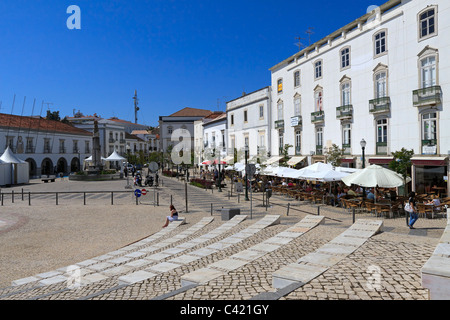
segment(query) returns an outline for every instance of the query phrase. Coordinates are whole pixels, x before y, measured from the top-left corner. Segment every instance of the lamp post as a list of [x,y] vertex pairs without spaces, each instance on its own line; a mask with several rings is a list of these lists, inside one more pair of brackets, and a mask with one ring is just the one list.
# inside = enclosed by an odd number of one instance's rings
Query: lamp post
[[248,194],[248,172],[247,167],[248,149],[248,145],[245,145],[245,178],[245,201],[249,201]]
[[[366,168],[365,167],[365,152],[366,142],[363,138],[360,143],[362,150],[362,169]],[[363,187],[363,200],[364,200],[366,196],[365,191],[365,187]]]
[[218,175],[218,181],[219,183],[218,192],[222,192],[221,185],[221,157],[220,153],[221,153],[219,149],[219,161],[218,166],[219,170]]

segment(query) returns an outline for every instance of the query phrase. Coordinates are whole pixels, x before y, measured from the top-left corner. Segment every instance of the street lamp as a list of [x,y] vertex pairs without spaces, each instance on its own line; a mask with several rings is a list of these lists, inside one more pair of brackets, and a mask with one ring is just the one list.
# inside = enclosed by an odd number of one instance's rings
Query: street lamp
[[222,192],[221,185],[221,160],[220,149],[219,152],[219,161],[218,165],[219,169],[218,176],[219,185],[218,192]]
[[[362,150],[362,167],[364,170],[365,166],[365,152],[366,142],[363,138],[360,142],[360,143]],[[364,200],[366,196],[365,191],[365,187],[363,187],[363,200]]]
[[247,166],[248,150],[248,146],[246,143],[245,148],[245,200],[248,201],[249,201],[248,194],[248,170]]

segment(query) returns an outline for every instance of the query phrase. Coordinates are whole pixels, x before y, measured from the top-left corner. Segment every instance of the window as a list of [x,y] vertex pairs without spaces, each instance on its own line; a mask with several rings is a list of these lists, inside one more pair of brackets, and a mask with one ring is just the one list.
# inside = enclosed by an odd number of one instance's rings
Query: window
[[375,98],[382,98],[387,97],[387,75],[386,71],[382,71],[374,75],[375,79]]
[[322,111],[323,109],[323,91],[320,87],[319,89],[316,89],[315,94],[314,92],[315,98],[314,97],[315,102],[315,111]]
[[85,141],[85,153],[89,154],[90,152],[90,145],[89,141]]
[[430,87],[435,86],[437,82],[436,79],[436,56],[428,56],[420,61],[421,75],[421,88],[426,88]]
[[26,144],[26,153],[34,153],[34,148],[33,137],[27,137]]
[[278,79],[277,82],[277,91],[278,93],[282,93],[283,89],[283,81],[282,79]]
[[419,14],[419,39],[425,39],[433,36],[437,34],[437,25],[436,8],[432,7],[434,8],[428,8],[423,11]]
[[297,154],[301,154],[301,130],[296,130],[295,133],[295,153]]
[[343,147],[350,147],[351,143],[351,125],[349,124],[344,124],[342,127],[342,143]]
[[377,56],[382,55],[382,54],[387,52],[387,42],[386,40],[387,34],[386,30],[382,31],[378,32],[380,33],[375,34],[374,38],[375,56]]
[[231,126],[232,125],[234,125],[234,114],[231,114],[230,119]]
[[277,108],[277,118],[278,116],[277,120],[283,120],[283,103],[280,99],[280,101],[278,101]]
[[259,105],[259,118],[262,119],[264,118],[264,108],[262,104],[260,107]]
[[296,95],[294,98],[294,116],[300,116],[301,114],[301,97],[300,95]]
[[174,129],[170,126],[169,128],[168,126],[168,134],[172,134],[173,130]]
[[244,137],[244,145],[247,147],[249,147],[249,137],[250,136],[246,135]]
[[317,127],[316,130],[316,154],[321,155],[323,151],[323,127]]
[[346,106],[351,104],[351,96],[350,85],[350,81],[346,81],[341,84],[341,104],[342,106]]
[[322,78],[322,60],[319,60],[314,63],[314,76],[315,80]]
[[436,138],[437,140],[436,129],[437,117],[437,113],[433,112],[434,113],[429,113],[423,114],[422,119],[422,140],[425,140],[433,142],[428,144],[435,144]]
[[281,155],[283,151],[284,143],[284,132],[280,130],[279,133],[279,154]]
[[244,122],[247,122],[248,120],[247,114],[247,110],[244,110]]
[[377,120],[377,143],[387,143],[387,132],[388,128],[387,123],[387,119],[385,118],[383,119]]
[[350,49],[349,47],[345,47],[347,48],[343,48],[340,52],[341,58],[341,70],[344,69],[348,68],[350,65]]
[[44,138],[44,153],[51,153],[50,140],[49,138]]
[[294,87],[296,87],[300,86],[300,71],[295,71],[294,74]]

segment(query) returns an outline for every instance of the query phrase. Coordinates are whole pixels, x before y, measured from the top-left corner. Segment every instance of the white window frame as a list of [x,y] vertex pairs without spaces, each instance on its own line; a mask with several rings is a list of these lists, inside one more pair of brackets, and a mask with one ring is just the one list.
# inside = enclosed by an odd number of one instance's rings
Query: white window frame
[[321,59],[314,61],[314,80],[318,80],[322,78],[323,76],[323,60]]
[[296,94],[293,99],[294,103],[294,116],[300,116],[301,114],[301,95],[297,94]]
[[[374,58],[378,58],[379,57],[387,54],[388,52],[388,33],[387,29],[384,29],[374,34],[373,38],[374,54]],[[379,36],[379,39],[376,38]],[[384,34],[384,35],[381,34],[385,33]]]
[[317,87],[314,91],[314,107],[315,112],[322,111],[323,111],[323,88],[319,87]]
[[295,154],[301,154],[301,128],[300,130],[299,128],[295,130]]
[[[436,86],[438,84],[437,77],[437,56],[435,55],[427,55],[429,56],[422,57],[419,62],[420,70],[420,88],[424,89],[425,88]],[[424,65],[425,61],[433,60],[433,62],[426,65]]]
[[284,110],[283,101],[281,100],[280,99],[277,103],[277,120],[284,120],[284,112],[283,108]]
[[294,88],[296,88],[300,86],[301,85],[300,76],[300,70],[296,70],[293,75],[294,81]]
[[[423,113],[421,117],[422,126],[421,124],[422,132],[422,140],[436,140],[437,142],[437,116],[438,116],[436,111],[428,111],[430,112]],[[428,124],[428,128],[427,129],[426,124]],[[434,117],[431,116],[434,115]]]
[[351,144],[351,124],[349,123],[343,123],[342,126],[342,144],[343,146],[346,145],[350,146]]
[[340,70],[342,71],[350,68],[351,62],[351,47],[349,46],[345,46],[347,47],[343,47],[339,52],[340,52]]
[[379,143],[387,143],[388,141],[388,119],[386,118],[381,118],[376,120],[376,142]]
[[[431,5],[426,8],[418,13],[417,16],[418,36],[418,40],[419,42],[436,36],[438,35],[438,7],[434,5]],[[423,15],[433,10],[434,12],[432,16],[430,16],[422,18],[422,14]],[[426,34],[423,34],[424,27],[423,23],[425,22],[426,24],[425,28],[426,30]],[[434,30],[430,33],[430,26],[432,25]],[[434,20],[432,24],[430,24],[430,20]]]
[[265,106],[261,105],[259,107],[259,119],[264,119],[264,107]]
[[322,146],[323,148],[323,127],[316,127],[316,146]]

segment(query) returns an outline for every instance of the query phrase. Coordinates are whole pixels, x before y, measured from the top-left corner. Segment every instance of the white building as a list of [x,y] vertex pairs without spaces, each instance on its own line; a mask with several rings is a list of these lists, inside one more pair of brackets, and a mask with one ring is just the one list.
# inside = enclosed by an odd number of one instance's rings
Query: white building
[[213,159],[223,161],[229,161],[233,158],[227,158],[227,136],[226,132],[227,126],[227,118],[225,112],[215,112],[208,116],[202,119],[203,125],[203,159]]
[[387,165],[393,158],[391,153],[405,148],[414,150],[415,154],[412,160],[412,189],[421,193],[434,184],[448,188],[448,182],[443,181],[449,174],[448,157],[450,153],[450,109],[445,106],[449,104],[450,80],[450,61],[445,58],[450,56],[450,18],[450,0],[390,0],[375,10],[352,22],[274,66],[270,69],[273,88],[271,134],[272,150],[275,155],[283,145],[290,144],[289,154],[308,156],[310,162],[324,161],[324,149],[334,144],[344,149],[348,166],[361,167],[362,149],[359,142],[363,139],[367,142],[365,157],[367,163]]
[[246,146],[248,146],[248,159],[256,160],[258,158],[264,160],[271,155],[271,143],[270,126],[272,122],[272,115],[270,111],[271,101],[271,87],[269,86],[229,101],[226,104],[228,140],[228,155],[233,156],[236,152],[237,156],[237,162],[243,162],[244,151]]
[[29,117],[4,114],[0,114],[0,139],[3,143],[0,146],[0,154],[2,154],[8,146],[18,159],[25,161],[29,163],[29,174],[30,178],[37,178],[45,174],[51,174],[60,173],[67,174],[71,172],[75,172],[81,170],[81,161],[90,156],[92,145],[92,133],[72,126],[59,121],[48,120],[40,117]]
[[194,121],[200,120],[206,116],[207,116],[213,112],[208,110],[192,108],[186,107],[168,116],[159,116],[160,138],[160,151],[166,152],[168,147],[176,145],[179,137],[175,137],[172,140],[172,135],[176,130],[190,136],[190,144],[192,152],[194,148]]

